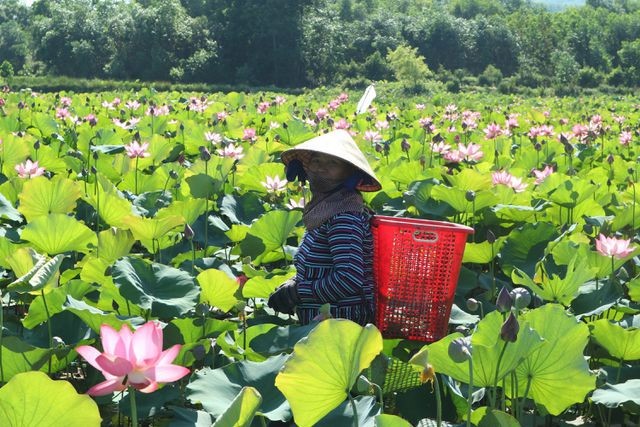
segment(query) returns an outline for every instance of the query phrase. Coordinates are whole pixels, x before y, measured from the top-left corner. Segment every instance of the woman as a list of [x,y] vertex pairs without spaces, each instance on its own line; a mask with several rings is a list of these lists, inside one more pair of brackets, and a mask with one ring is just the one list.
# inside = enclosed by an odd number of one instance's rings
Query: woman
[[347,131],[336,130],[310,140],[282,153],[281,157],[286,166],[287,180],[308,180],[312,196],[304,210],[303,221],[307,230],[294,260],[297,275],[283,284],[269,297],[268,305],[277,311],[289,314],[296,313],[301,324],[307,324],[317,317],[321,306],[329,302],[332,317],[346,318],[363,325],[374,321],[372,258],[373,249],[370,222],[371,214],[365,208],[360,191],[379,191],[381,186],[365,157]]

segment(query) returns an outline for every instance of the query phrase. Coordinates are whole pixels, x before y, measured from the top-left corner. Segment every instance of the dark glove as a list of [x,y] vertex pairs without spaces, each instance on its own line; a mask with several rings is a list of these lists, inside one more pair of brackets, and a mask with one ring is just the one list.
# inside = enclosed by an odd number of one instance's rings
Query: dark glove
[[301,161],[297,159],[293,159],[286,165],[285,170],[285,174],[288,181],[291,182],[295,181],[297,179],[302,183],[306,182],[307,177]]
[[270,296],[268,300],[268,305],[276,311],[279,312],[291,315],[295,313],[295,307],[300,301],[297,290],[297,285],[293,279],[289,279],[274,291]]

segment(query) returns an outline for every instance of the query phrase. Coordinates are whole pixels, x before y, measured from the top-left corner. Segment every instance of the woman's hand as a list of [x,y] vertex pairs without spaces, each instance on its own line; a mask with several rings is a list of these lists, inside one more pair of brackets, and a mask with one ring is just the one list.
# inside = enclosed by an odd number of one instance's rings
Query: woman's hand
[[297,289],[297,285],[294,279],[289,279],[274,291],[270,296],[268,300],[268,306],[274,309],[275,311],[291,315],[295,313],[295,307],[300,301]]

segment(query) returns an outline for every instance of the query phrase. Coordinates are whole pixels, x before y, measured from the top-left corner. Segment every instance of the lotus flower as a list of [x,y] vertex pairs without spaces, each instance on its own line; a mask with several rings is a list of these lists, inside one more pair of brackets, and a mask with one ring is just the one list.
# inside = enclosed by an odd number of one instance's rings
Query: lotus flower
[[266,188],[267,192],[272,193],[280,192],[286,188],[288,181],[285,179],[283,180],[277,175],[273,177],[269,176],[266,176],[266,182],[261,182],[262,186]]
[[158,389],[160,383],[164,383],[176,381],[189,373],[189,369],[171,363],[179,353],[181,346],[177,344],[162,352],[163,336],[159,325],[153,322],[148,322],[133,332],[127,326],[123,326],[119,332],[108,325],[103,324],[100,331],[103,353],[90,346],[79,346],[76,350],[87,362],[102,372],[106,380],[90,388],[87,393],[93,396],[106,395],[116,391],[121,391],[130,386],[144,393],[150,393]]
[[16,165],[15,168],[20,178],[31,178],[43,175],[45,171],[45,168],[39,166],[38,161],[33,162],[28,159],[23,163]]
[[617,258],[624,258],[634,252],[635,248],[630,247],[630,240],[620,239],[613,237],[607,237],[602,234],[600,234],[596,241],[596,249],[601,255],[609,257],[609,256]]
[[134,141],[124,146],[125,149],[129,158],[138,158],[142,157],[145,158],[150,156],[149,151],[148,153],[149,143],[147,142],[141,144],[137,141]]

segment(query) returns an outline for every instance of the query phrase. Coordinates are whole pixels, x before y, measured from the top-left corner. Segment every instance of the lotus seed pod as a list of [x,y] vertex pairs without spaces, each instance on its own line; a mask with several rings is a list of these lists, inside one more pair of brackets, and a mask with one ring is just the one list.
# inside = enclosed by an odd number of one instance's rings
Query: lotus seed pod
[[506,320],[503,324],[501,328],[500,335],[501,339],[507,342],[514,342],[517,340],[517,336],[519,331],[519,324],[517,319],[515,315],[511,312]]
[[509,312],[513,304],[513,300],[507,288],[503,286],[498,295],[496,302],[496,307],[499,312],[504,313]]
[[466,200],[470,202],[474,201],[476,197],[476,193],[474,191],[470,190],[468,190],[465,195]]
[[473,298],[469,298],[468,300],[467,298],[466,304],[467,308],[472,312],[474,312],[478,310],[479,306],[480,303],[475,299]]
[[457,338],[450,342],[448,349],[448,353],[450,358],[456,363],[461,363],[472,358],[471,352],[472,350],[471,341],[471,337],[465,337],[463,338]]
[[529,291],[524,288],[520,287],[518,288],[514,288],[510,294],[513,300],[514,304],[517,309],[521,310],[525,308],[530,304],[531,300],[531,295]]

